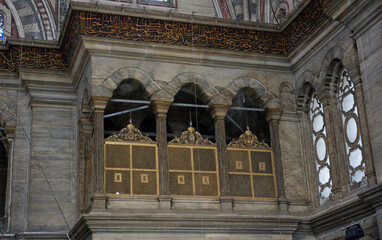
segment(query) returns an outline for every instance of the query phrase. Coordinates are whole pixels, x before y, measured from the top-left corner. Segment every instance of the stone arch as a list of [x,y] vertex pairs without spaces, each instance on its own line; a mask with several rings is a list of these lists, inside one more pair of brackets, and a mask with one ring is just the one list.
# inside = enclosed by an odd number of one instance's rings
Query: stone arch
[[187,73],[182,73],[178,75],[170,82],[166,85],[165,89],[173,98],[185,84],[193,83],[199,86],[204,94],[203,99],[201,99],[209,104],[221,104],[223,105],[231,103],[227,98],[220,94],[220,93],[215,87],[211,85],[205,77],[199,74],[190,72],[185,72]]
[[[15,22],[18,33],[18,36],[21,38],[25,38],[25,35],[21,20],[19,15],[18,14],[17,10],[14,5],[12,1],[10,0],[5,0],[5,2],[10,11],[13,18]],[[0,5],[1,7],[1,3]]]
[[340,76],[339,75],[344,67],[353,81],[357,82],[361,80],[361,76],[360,74],[358,56],[354,44],[353,44],[348,47],[346,51],[339,47],[335,47],[329,50],[325,57],[322,67],[320,75],[320,82],[324,83],[326,87],[332,90],[332,91],[336,91],[336,84]]
[[305,71],[305,72],[301,74],[297,81],[297,106],[300,110],[305,111],[307,111],[310,98],[313,91],[318,91],[322,89],[322,87],[320,87],[320,84],[318,78],[310,71]]
[[341,47],[337,46],[334,47],[328,51],[323,61],[319,78],[320,81],[319,82],[325,83],[326,81],[326,79],[327,73],[331,71],[330,70],[337,66],[332,63],[334,62],[343,61],[345,53],[345,52]]
[[158,100],[154,98],[154,94],[157,98],[159,96],[168,97],[162,89],[159,84],[153,81],[149,75],[143,71],[137,68],[130,68],[126,67],[120,69],[116,71],[108,78],[103,81],[101,85],[92,86],[92,96],[101,97],[105,97],[109,98],[112,97],[113,93],[122,82],[123,81],[129,79],[133,79],[142,85],[145,90],[145,95],[151,100]]
[[236,79],[229,85],[227,89],[229,93],[228,94],[227,99],[232,100],[241,89],[245,88],[249,88],[254,90],[257,98],[260,100],[261,104],[258,105],[263,106],[265,105],[268,107],[277,107],[272,105],[279,101],[275,101],[276,97],[275,95],[266,89],[262,83],[257,80],[253,78],[247,77],[241,77]]

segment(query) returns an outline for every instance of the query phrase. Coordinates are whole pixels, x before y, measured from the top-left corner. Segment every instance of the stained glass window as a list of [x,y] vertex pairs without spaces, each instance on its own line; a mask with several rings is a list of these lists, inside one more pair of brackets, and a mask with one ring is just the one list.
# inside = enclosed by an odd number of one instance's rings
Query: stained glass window
[[4,17],[0,12],[0,42],[3,42],[4,40]]
[[317,182],[319,194],[319,203],[322,204],[329,199],[333,198],[332,187],[332,180],[330,172],[331,165],[330,162],[328,149],[327,136],[324,117],[324,110],[322,104],[317,97],[315,93],[312,96],[310,104],[310,116],[312,132],[313,148],[316,169],[317,175]]
[[346,156],[348,164],[350,185],[356,184],[366,180],[366,168],[365,161],[363,157],[363,147],[359,123],[358,109],[356,100],[355,96],[354,85],[345,69],[343,70],[341,75],[341,79],[339,85],[338,98],[338,102],[339,108],[341,112],[343,124],[345,145],[346,151]]

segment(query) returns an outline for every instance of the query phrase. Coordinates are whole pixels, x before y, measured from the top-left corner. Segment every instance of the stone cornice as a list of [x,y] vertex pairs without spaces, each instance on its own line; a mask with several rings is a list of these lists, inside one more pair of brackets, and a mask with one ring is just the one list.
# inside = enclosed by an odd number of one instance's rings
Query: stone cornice
[[292,217],[270,216],[255,216],[251,215],[243,216],[237,215],[233,216],[231,215],[209,214],[202,217],[198,214],[162,214],[158,213],[148,214],[150,213],[112,214],[93,213],[91,214],[85,214],[71,230],[70,236],[75,239],[81,239],[86,237],[90,232],[95,233],[117,232],[122,233],[166,233],[198,233],[202,232],[207,233],[262,234],[291,234],[295,232],[301,219]]
[[73,58],[81,36],[88,36],[144,42],[152,42],[169,44],[181,46],[195,46],[201,48],[223,49],[227,50],[254,53],[282,55],[286,55],[311,34],[327,17],[324,11],[336,0],[311,0],[293,21],[281,31],[275,31],[271,28],[267,30],[263,28],[259,30],[220,25],[210,25],[195,23],[194,19],[189,22],[184,22],[164,20],[142,17],[119,15],[99,12],[91,12],[83,11],[90,6],[85,6],[80,10],[72,10],[68,17],[65,30],[58,46],[54,44],[46,44],[42,41],[27,40],[23,41],[10,39],[8,49],[0,51],[0,71],[13,72],[22,69],[34,69],[60,71],[70,71]]

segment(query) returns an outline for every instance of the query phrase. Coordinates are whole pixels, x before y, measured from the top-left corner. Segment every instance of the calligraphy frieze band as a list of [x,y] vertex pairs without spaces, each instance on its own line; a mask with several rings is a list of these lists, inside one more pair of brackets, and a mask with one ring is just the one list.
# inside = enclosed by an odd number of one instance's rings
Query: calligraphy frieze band
[[81,36],[88,36],[144,42],[152,42],[202,48],[221,49],[252,53],[286,55],[292,51],[323,23],[330,18],[324,13],[336,0],[312,0],[289,25],[281,32],[274,32],[218,26],[188,23],[118,15],[113,14],[78,11],[74,10],[71,15],[67,29],[60,49],[37,47],[10,46],[8,51],[0,51],[0,71],[13,72],[20,68],[62,71],[68,71]]

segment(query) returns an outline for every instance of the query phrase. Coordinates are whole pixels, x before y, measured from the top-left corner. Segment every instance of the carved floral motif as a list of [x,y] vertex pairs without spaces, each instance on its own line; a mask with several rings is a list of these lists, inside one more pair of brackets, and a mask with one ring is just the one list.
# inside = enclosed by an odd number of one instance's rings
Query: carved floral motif
[[214,143],[210,141],[206,138],[207,139],[203,139],[202,135],[198,132],[192,127],[189,127],[188,130],[183,132],[180,137],[176,137],[169,143],[176,144],[185,144],[204,145],[214,145]]
[[227,146],[234,147],[253,148],[270,148],[264,141],[260,142],[257,137],[256,135],[252,134],[252,132],[248,130],[243,134],[236,140],[235,139]]
[[128,124],[127,127],[122,129],[118,134],[114,134],[106,139],[106,141],[121,142],[132,141],[137,142],[156,143],[148,137],[143,135],[140,130],[139,130],[132,124]]

